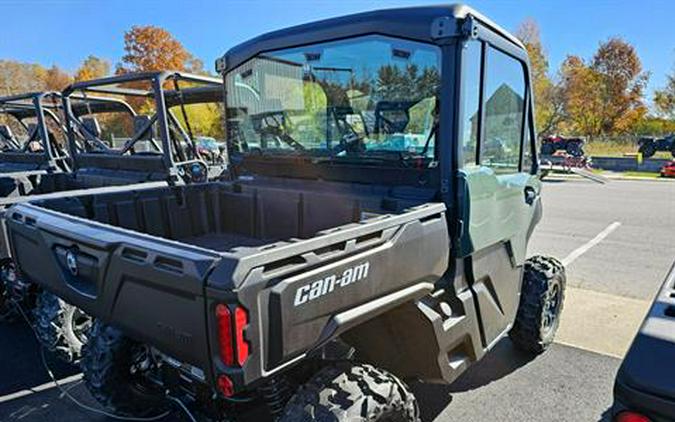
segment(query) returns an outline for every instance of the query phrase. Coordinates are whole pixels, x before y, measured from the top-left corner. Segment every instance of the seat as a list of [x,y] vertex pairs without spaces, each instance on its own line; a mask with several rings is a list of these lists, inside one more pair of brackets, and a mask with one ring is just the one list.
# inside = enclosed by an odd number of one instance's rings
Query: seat
[[100,125],[98,121],[95,117],[86,117],[82,119],[82,126],[86,129],[85,136],[86,140],[99,139],[101,135],[101,129]]

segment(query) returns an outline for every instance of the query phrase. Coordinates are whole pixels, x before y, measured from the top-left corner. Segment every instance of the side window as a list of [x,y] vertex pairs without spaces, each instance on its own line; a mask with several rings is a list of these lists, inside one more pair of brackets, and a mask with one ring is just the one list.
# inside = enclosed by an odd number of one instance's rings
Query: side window
[[477,157],[477,147],[479,135],[480,107],[481,57],[482,43],[477,41],[469,41],[464,48],[463,67],[462,71],[464,76],[463,88],[464,90],[462,120],[463,127],[462,140],[462,156],[464,165],[475,165]]
[[519,164],[524,108],[525,80],[524,67],[517,59],[488,46],[486,63],[487,69],[486,73],[484,105],[485,109],[484,138],[481,147],[481,164],[492,168],[498,173],[517,173]]

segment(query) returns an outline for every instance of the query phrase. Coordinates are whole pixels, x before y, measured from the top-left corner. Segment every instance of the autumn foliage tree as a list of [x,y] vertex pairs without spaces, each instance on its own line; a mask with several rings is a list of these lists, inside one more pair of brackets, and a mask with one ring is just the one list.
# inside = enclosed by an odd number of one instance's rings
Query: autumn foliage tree
[[561,80],[567,118],[567,131],[576,131],[591,138],[609,135],[632,133],[638,124],[645,116],[648,110],[643,100],[645,88],[649,75],[643,71],[640,59],[632,45],[619,38],[612,38],[601,44],[589,63],[576,56],[569,56],[561,67]]
[[83,62],[80,67],[76,71],[74,77],[75,81],[84,81],[103,77],[109,74],[110,70],[110,62],[106,60],[97,57],[93,55],[89,55]]
[[657,110],[665,116],[675,120],[675,70],[671,74],[667,76],[667,81],[665,87],[658,89],[655,93],[654,102]]
[[170,32],[162,28],[154,26],[134,26],[124,34],[124,46],[125,54],[117,69],[118,73],[123,73],[143,71],[159,71],[163,70],[196,71],[201,69],[201,62],[188,52],[182,44],[172,36]]
[[525,19],[517,29],[516,35],[527,49],[530,61],[530,68],[535,101],[535,122],[538,132],[542,135],[548,135],[558,130],[564,118],[564,102],[560,86],[549,77],[549,63],[547,54],[541,42],[539,25],[532,19]]

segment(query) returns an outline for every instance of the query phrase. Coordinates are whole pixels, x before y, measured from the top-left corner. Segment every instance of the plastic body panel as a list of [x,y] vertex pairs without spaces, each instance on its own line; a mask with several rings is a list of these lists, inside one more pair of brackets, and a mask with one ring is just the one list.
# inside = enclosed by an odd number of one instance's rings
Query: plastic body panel
[[644,413],[655,421],[668,421],[675,420],[675,367],[672,363],[675,352],[675,265],[674,263],[663,285],[622,363],[617,375],[614,390],[615,403],[614,408],[615,413],[625,409],[634,410]]
[[[306,227],[312,215],[321,215],[311,208],[314,193],[297,196],[291,192],[263,190],[253,194],[253,188],[234,189],[225,182],[175,188],[161,188],[107,197],[97,195],[93,204],[51,202],[51,207],[62,207],[68,214],[29,204],[19,204],[9,209],[7,222],[14,254],[20,271],[28,280],[38,283],[96,317],[119,326],[131,337],[149,344],[175,358],[200,368],[212,379],[220,373],[228,373],[240,389],[305,356],[339,334],[402,303],[414,301],[429,293],[448,267],[450,253],[444,204],[432,203],[324,230],[304,239],[294,237],[260,246],[235,246],[219,252],[169,238],[196,239],[219,230],[245,230],[247,204],[257,204],[250,225],[255,234],[275,233],[270,227],[303,229],[289,223],[290,219],[265,220],[265,198],[275,209],[304,210],[299,221]],[[250,322],[244,333],[253,355],[241,368],[227,368],[220,362],[215,327],[216,304],[240,304],[249,312]],[[241,205],[233,210],[242,216],[241,227],[224,227],[231,219],[218,219],[217,214],[229,215],[226,207],[238,201]],[[80,218],[107,203],[96,215],[113,225]],[[319,280],[333,281],[332,289],[326,284],[320,295],[310,287]],[[176,194],[184,198],[174,211],[165,208]],[[122,223],[121,216],[146,215],[143,221]],[[171,216],[178,219],[168,227],[159,221]],[[164,214],[156,214],[158,201],[164,204]],[[105,215],[103,210],[118,209],[116,216]],[[180,234],[175,230],[182,225],[188,231]],[[76,259],[75,272],[67,259]],[[210,193],[221,195],[216,203]],[[343,216],[352,220],[351,211]],[[148,222],[160,225],[155,230]]]

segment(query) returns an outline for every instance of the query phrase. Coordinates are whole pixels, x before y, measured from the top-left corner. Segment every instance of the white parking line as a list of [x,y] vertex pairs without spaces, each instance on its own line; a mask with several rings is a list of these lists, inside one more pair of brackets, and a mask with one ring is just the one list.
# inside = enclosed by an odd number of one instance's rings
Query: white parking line
[[571,253],[562,260],[563,265],[567,266],[589,250],[595,246],[607,237],[611,233],[619,227],[621,223],[617,221],[612,223],[592,239],[585,244],[571,252]]
[[[6,402],[30,395],[57,387],[56,383],[52,381],[26,390],[23,390],[3,396],[0,396],[0,403]],[[69,383],[81,380],[82,378],[82,374],[77,374],[56,381],[62,386]]]

